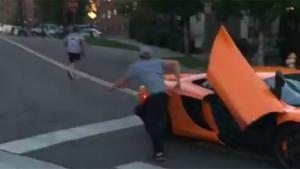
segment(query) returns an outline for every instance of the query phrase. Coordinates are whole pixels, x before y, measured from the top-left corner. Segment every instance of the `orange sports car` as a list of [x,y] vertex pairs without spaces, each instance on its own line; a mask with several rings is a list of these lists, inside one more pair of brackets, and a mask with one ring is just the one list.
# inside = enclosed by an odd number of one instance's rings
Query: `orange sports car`
[[[276,67],[262,67],[254,69],[247,62],[232,40],[226,29],[222,26],[219,31],[214,42],[210,57],[210,61],[207,73],[197,74],[183,74],[181,78],[182,88],[180,91],[172,89],[176,83],[172,76],[167,76],[165,82],[167,86],[170,98],[169,103],[169,116],[172,133],[176,135],[199,139],[219,144],[237,148],[257,148],[267,150],[274,154],[284,167],[290,167],[295,165],[295,163],[300,156],[300,108],[296,108],[300,105],[300,71],[295,69]],[[140,90],[141,102],[139,106],[143,106],[143,100],[147,99],[146,93]]]

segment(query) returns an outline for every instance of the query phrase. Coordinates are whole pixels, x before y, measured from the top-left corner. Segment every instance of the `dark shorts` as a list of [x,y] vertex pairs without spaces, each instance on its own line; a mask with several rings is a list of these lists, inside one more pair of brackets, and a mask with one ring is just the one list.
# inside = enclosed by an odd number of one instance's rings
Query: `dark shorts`
[[71,63],[73,63],[79,61],[81,59],[81,55],[76,53],[68,53],[69,57],[70,64]]

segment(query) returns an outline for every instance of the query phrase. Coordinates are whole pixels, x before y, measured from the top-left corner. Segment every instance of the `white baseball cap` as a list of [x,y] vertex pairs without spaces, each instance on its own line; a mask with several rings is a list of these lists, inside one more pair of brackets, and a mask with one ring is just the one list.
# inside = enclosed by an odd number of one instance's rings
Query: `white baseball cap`
[[152,48],[148,46],[144,46],[140,48],[140,53],[142,54],[146,53],[150,55],[151,57],[153,50],[152,52]]

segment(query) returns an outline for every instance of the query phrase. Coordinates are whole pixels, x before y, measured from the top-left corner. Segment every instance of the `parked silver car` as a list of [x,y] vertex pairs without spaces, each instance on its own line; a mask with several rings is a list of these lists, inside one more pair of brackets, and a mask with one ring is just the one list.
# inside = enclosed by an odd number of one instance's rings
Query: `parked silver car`
[[31,29],[31,32],[33,36],[41,36],[43,35],[49,37],[56,37],[63,32],[63,30],[62,26],[59,26],[55,24],[40,24],[40,25],[36,27]]
[[83,29],[80,31],[79,32],[80,35],[86,38],[87,37],[100,37],[104,34],[98,30],[94,28],[86,28],[84,29]]

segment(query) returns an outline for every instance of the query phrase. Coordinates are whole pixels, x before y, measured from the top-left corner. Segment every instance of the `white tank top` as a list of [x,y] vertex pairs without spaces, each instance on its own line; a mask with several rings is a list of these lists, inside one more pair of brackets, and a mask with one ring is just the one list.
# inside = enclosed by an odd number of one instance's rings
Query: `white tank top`
[[79,34],[73,33],[69,35],[68,34],[66,41],[67,39],[67,51],[70,53],[81,53],[81,38]]

